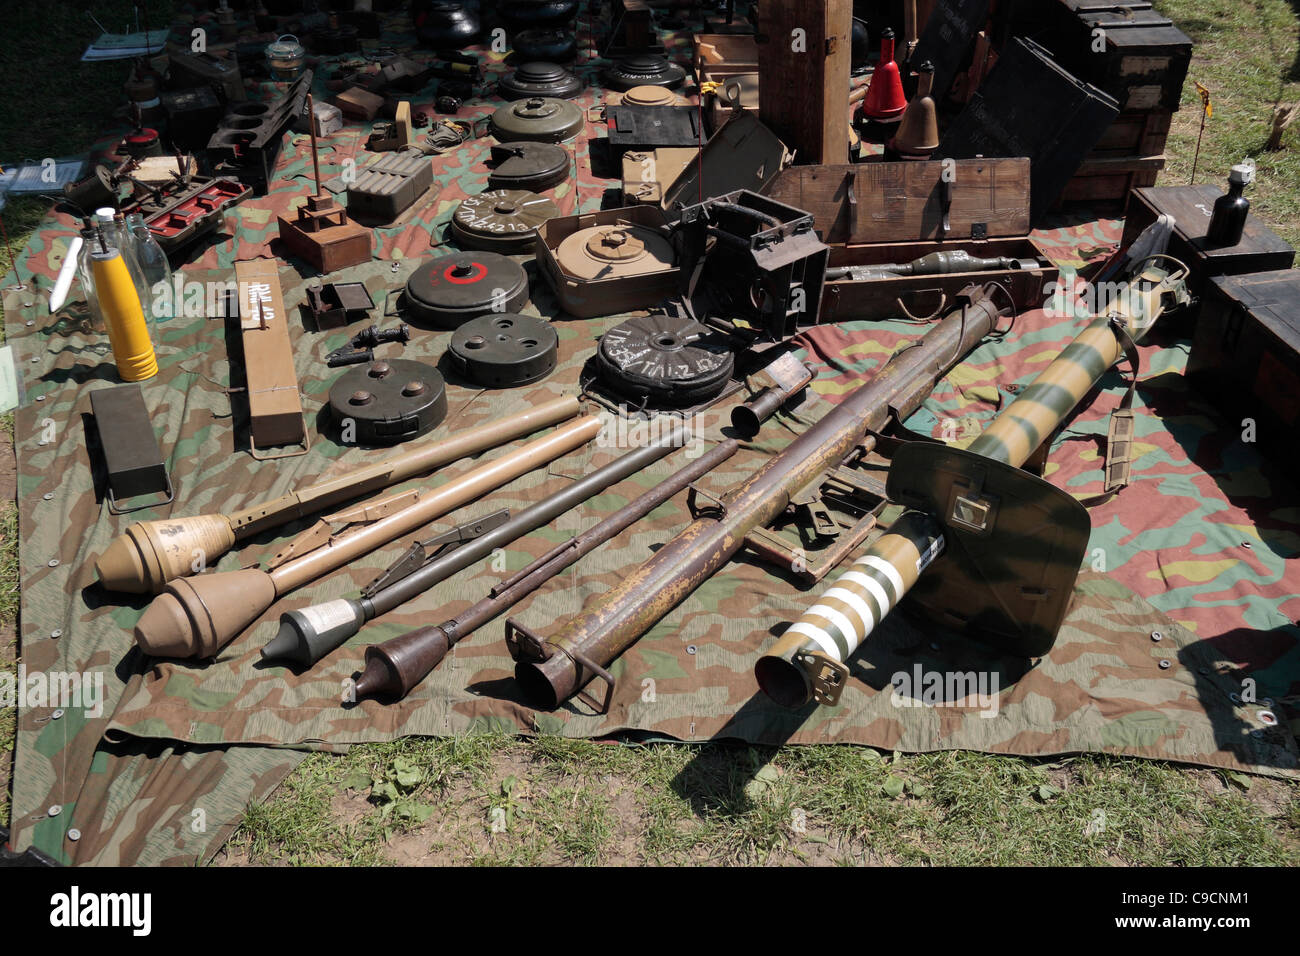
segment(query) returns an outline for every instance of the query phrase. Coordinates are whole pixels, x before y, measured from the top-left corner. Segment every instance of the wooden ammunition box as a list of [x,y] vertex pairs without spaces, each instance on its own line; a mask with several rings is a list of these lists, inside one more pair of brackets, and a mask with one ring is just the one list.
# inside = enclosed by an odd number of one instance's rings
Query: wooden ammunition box
[[1138,189],[1130,200],[1123,237],[1123,245],[1127,246],[1162,214],[1173,215],[1176,224],[1167,252],[1190,267],[1189,288],[1195,297],[1202,295],[1210,278],[1223,275],[1236,275],[1292,268],[1296,251],[1253,215],[1249,216],[1241,242],[1232,247],[1211,247],[1206,240],[1214,203],[1224,193],[1214,185],[1146,188]]
[[1131,157],[1125,156],[1097,156],[1091,153],[1081,164],[1062,191],[1054,208],[1086,207],[1095,212],[1106,212],[1123,217],[1134,190],[1155,185],[1166,163],[1165,155]]
[[1113,96],[1122,111],[1160,109],[1177,112],[1192,55],[1193,41],[1148,2],[1104,3],[1093,0],[1037,0],[1049,8],[1050,24],[1040,40],[1067,69]]
[[1240,432],[1244,440],[1253,440],[1260,451],[1286,466],[1294,465],[1296,444],[1300,441],[1300,271],[1283,270],[1236,276],[1221,276],[1208,280],[1186,372],[1189,381],[1229,417],[1229,429]]
[[972,283],[1001,282],[1009,292],[1019,312],[1039,307],[1051,294],[1060,272],[1029,236],[1030,169],[1028,159],[957,160],[948,179],[942,162],[865,163],[839,166],[793,166],[781,172],[764,192],[770,197],[812,213],[820,239],[831,246],[830,267],[863,266],[910,262],[933,252],[964,251],[975,257],[1035,260],[1036,269],[1008,269],[929,276],[905,276],[867,280],[836,280],[825,283],[819,322],[939,315],[950,306],[959,291]]
[[1172,124],[1172,112],[1162,109],[1147,111],[1128,111],[1120,114],[1101,137],[1089,155],[1089,159],[1116,157],[1139,157],[1163,155]]
[[238,304],[250,419],[251,446],[254,457],[264,457],[263,450],[271,446],[304,445],[297,454],[305,453],[308,440],[296,375],[286,312],[275,260],[259,259],[235,263],[235,274],[238,287]]

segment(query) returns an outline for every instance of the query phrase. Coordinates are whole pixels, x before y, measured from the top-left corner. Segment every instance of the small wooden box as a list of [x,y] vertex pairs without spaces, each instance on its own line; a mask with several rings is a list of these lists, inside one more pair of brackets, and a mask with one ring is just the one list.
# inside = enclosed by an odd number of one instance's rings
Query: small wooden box
[[1028,159],[956,160],[950,188],[945,186],[944,162],[874,162],[837,166],[793,166],[781,172],[764,192],[772,198],[813,213],[819,237],[831,247],[830,266],[864,266],[909,262],[935,251],[964,251],[975,257],[1035,260],[1037,269],[1007,269],[928,276],[902,276],[884,279],[827,281],[823,294],[819,322],[902,318],[905,309],[920,318],[945,311],[960,290],[973,283],[1000,282],[1008,289],[1019,311],[1037,308],[1049,297],[1059,279],[1059,270],[1029,237],[1030,175]]
[[1221,276],[1208,280],[1186,372],[1190,384],[1212,398],[1215,406],[1232,415],[1231,428],[1246,431],[1248,419],[1253,421],[1256,446],[1285,465],[1294,465],[1296,444],[1300,441],[1300,271],[1286,270],[1235,276]]
[[1236,275],[1292,268],[1296,251],[1253,215],[1248,217],[1242,241],[1233,247],[1209,247],[1206,237],[1215,201],[1224,193],[1213,185],[1146,188],[1137,189],[1131,198],[1122,241],[1124,246],[1129,245],[1162,214],[1172,214],[1176,224],[1167,253],[1184,262],[1190,269],[1189,288],[1193,295],[1201,296],[1210,278],[1223,275]]

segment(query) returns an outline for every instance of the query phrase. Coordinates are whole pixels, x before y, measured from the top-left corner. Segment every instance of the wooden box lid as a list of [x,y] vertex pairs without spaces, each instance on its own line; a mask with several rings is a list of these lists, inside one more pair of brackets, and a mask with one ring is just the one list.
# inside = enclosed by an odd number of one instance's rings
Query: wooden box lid
[[793,166],[782,171],[763,192],[772,198],[813,214],[816,230],[826,244],[873,244],[931,240],[958,240],[1026,236],[1030,230],[1030,163],[1027,158],[1013,158],[811,166]]

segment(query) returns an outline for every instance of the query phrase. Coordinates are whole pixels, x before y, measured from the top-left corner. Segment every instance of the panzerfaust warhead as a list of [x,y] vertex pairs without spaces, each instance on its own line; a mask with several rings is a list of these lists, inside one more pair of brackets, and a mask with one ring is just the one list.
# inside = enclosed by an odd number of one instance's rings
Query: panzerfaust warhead
[[971,286],[964,291],[962,305],[933,327],[916,345],[903,349],[867,384],[847,396],[838,406],[722,499],[719,507],[703,507],[693,522],[639,567],[626,572],[621,583],[547,639],[512,620],[507,622],[507,643],[517,652],[516,677],[526,695],[540,706],[554,709],[596,676],[606,681],[606,666],[746,545],[765,551],[771,547],[757,542],[754,536],[785,511],[795,497],[823,483],[829,474],[852,471],[839,466],[860,447],[874,447],[872,433],[880,430],[894,413],[903,420],[918,408],[943,374],[977,345],[994,328],[1001,312],[991,297],[993,291]]
[[895,263],[865,266],[849,266],[828,268],[826,276],[828,280],[844,279],[867,280],[900,276],[923,276],[956,274],[983,271],[1016,270],[1020,269],[1032,271],[1041,268],[1041,264],[1035,259],[993,258],[977,258],[962,250],[946,252],[936,252],[907,263]]
[[[365,671],[354,687],[358,698],[381,695],[396,699],[404,697],[437,666],[452,646],[536,590],[560,572],[617,535],[732,456],[740,446],[729,438],[584,532],[560,544],[497,586],[484,598],[461,613],[437,625],[418,629],[365,650]],[[592,671],[612,688],[612,678],[602,669]],[[608,693],[603,704],[590,703],[603,713],[608,709]],[[518,659],[521,653],[517,645],[510,644],[511,655]],[[507,631],[508,642],[518,632]]]
[[237,543],[270,529],[353,498],[403,481],[575,417],[581,409],[577,398],[565,398],[542,404],[526,412],[455,433],[443,439],[233,513],[206,515],[133,523],[95,561],[96,574],[105,589],[130,593],[160,593],[171,580],[194,573],[202,566],[211,566]]
[[340,599],[282,614],[279,633],[261,652],[264,659],[287,658],[300,665],[311,665],[355,635],[365,623],[407,602],[453,574],[490,555],[495,550],[544,525],[613,484],[635,474],[691,439],[688,430],[678,429],[657,442],[624,454],[480,535],[426,561],[426,548],[418,544],[364,590],[360,599]]
[[[893,457],[888,480],[889,499],[909,508],[756,663],[755,675],[761,689],[777,703],[794,708],[813,700],[830,705],[837,703],[849,673],[845,662],[905,595],[939,625],[959,628],[1006,653],[1026,657],[1041,656],[1051,649],[1066,613],[1091,532],[1089,513],[1074,497],[1020,468],[1121,356],[1129,357],[1136,384],[1138,356],[1135,344],[1166,309],[1188,302],[1185,266],[1163,255],[1141,261],[1127,291],[1106,314],[1096,318],[966,451],[918,441],[902,447]],[[1111,419],[1105,489],[1114,491],[1126,483],[1132,435],[1132,384],[1121,408]]]
[[286,593],[388,543],[585,444],[600,432],[601,421],[586,415],[435,488],[410,490],[321,519],[292,541],[272,559],[270,571],[254,568],[174,580],[148,607],[135,628],[135,641],[146,654],[158,657],[212,657]]

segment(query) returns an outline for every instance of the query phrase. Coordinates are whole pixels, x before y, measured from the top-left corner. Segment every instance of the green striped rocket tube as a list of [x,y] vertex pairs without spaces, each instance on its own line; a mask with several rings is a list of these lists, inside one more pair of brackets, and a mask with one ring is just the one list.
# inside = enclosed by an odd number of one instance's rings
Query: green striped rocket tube
[[[818,673],[834,682],[844,680],[846,661],[898,603],[944,547],[943,529],[933,518],[918,512],[905,513],[834,581],[813,607],[803,614],[756,664],[755,672],[760,688],[777,702],[792,708],[804,705],[815,696]],[[1021,395],[997,417],[967,450],[1019,468],[1122,355],[1122,346],[1107,317],[1095,319]]]

